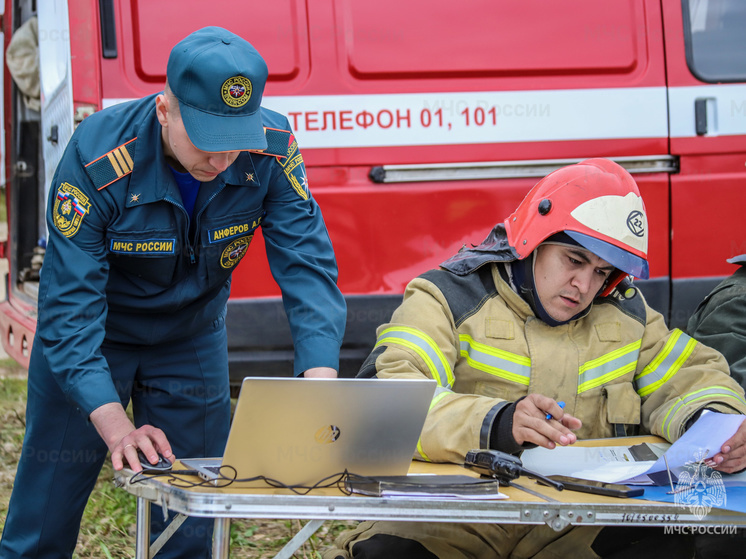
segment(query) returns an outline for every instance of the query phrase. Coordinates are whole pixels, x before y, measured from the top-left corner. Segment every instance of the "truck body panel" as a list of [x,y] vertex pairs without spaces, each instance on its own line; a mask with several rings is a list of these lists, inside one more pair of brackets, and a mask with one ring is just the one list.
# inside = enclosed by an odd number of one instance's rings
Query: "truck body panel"
[[[190,32],[205,25],[220,25],[246,38],[265,56],[270,72],[263,105],[287,115],[303,153],[311,190],[321,206],[338,259],[340,288],[349,302],[347,332],[342,351],[342,375],[352,376],[375,342],[375,328],[388,320],[409,280],[437,265],[464,245],[480,243],[495,223],[510,214],[537,180],[557,167],[591,157],[610,157],[630,169],[638,183],[648,212],[651,280],[639,283],[651,303],[674,326],[684,326],[694,307],[716,282],[735,269],[724,260],[746,251],[746,231],[738,214],[746,192],[746,73],[740,60],[746,59],[746,39],[716,31],[745,20],[736,0],[715,3],[704,16],[686,0],[628,0],[611,3],[575,0],[570,5],[534,0],[519,2],[465,0],[457,8],[450,2],[383,0],[285,0],[257,5],[216,1],[207,15],[201,1],[83,0],[70,4],[73,108],[76,116],[163,90],[169,49]],[[278,289],[271,278],[260,233],[256,234],[248,260],[234,271],[227,323],[232,379],[250,374],[289,374],[293,348]],[[28,267],[33,242],[26,228],[11,227],[9,299],[0,310],[1,326],[31,336],[34,326],[34,301],[20,276]],[[13,201],[19,187],[11,180],[8,197],[11,222],[26,208]],[[19,129],[28,116],[13,124],[5,139],[20,147]],[[724,44],[736,54],[723,61],[708,54]],[[17,149],[5,157],[10,169],[20,157]],[[18,14],[19,0],[6,2]],[[87,17],[98,24],[82,29]],[[19,104],[8,99],[6,112]]]

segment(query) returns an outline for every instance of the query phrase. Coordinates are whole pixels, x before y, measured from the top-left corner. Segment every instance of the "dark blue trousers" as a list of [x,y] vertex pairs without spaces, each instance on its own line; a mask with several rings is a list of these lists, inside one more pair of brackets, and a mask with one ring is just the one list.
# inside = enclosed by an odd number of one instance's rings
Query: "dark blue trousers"
[[[40,350],[40,343],[34,343],[29,370],[26,434],[0,547],[0,559],[34,559],[71,557],[76,545],[82,514],[107,454],[107,448],[91,423],[65,397],[51,374]],[[132,401],[135,426],[150,424],[164,431],[177,458],[208,456],[222,456],[227,438],[230,418],[230,404],[227,344],[224,320],[219,318],[205,334],[186,340],[159,346],[139,346],[108,344],[102,347],[123,406]],[[158,558],[206,558],[211,557],[212,519],[189,518],[179,529],[159,553]],[[165,526],[160,506],[153,506],[151,512],[152,541]]]

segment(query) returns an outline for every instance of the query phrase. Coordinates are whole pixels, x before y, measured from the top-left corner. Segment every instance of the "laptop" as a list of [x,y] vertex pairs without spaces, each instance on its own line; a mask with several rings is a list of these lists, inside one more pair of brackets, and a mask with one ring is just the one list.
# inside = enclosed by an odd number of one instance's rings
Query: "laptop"
[[[436,381],[427,379],[317,379],[274,377],[248,377],[243,380],[223,458],[181,459],[185,467],[197,471],[205,480],[218,480],[221,465],[234,467],[239,479],[264,476],[288,485],[313,485],[325,478],[346,471],[363,476],[407,475],[435,389]],[[221,473],[232,478],[233,471],[225,467]]]

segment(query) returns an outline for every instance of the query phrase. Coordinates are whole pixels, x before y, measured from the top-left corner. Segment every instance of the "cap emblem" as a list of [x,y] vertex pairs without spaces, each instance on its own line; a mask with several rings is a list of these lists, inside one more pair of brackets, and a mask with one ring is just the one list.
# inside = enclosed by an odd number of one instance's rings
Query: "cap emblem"
[[250,99],[252,92],[252,85],[250,80],[243,76],[235,76],[225,81],[222,86],[221,91],[221,95],[224,102],[231,107],[240,107],[246,104]]

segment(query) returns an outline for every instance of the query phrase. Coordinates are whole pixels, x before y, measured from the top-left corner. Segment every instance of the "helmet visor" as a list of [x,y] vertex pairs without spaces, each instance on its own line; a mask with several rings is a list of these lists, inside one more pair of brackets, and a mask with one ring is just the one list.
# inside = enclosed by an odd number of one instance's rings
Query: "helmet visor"
[[574,231],[566,230],[565,233],[584,248],[626,273],[637,278],[644,279],[649,279],[649,269],[647,260],[602,240]]

